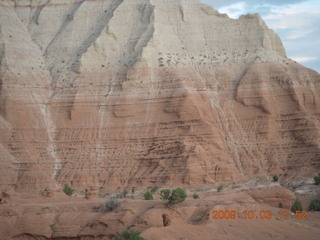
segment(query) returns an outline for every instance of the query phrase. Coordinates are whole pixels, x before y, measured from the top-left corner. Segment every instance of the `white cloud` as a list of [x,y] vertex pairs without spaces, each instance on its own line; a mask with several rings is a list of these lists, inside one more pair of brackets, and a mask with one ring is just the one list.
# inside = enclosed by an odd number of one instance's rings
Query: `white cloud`
[[298,30],[289,32],[287,36],[287,39],[292,40],[302,38],[307,36],[307,35],[312,33],[316,31],[316,29],[311,29],[313,30],[308,30],[304,31],[300,30],[300,31]]
[[222,13],[226,13],[233,18],[237,18],[241,15],[251,13],[259,13],[269,27],[277,32],[282,40],[287,51],[287,55],[298,62],[302,63],[306,66],[314,69],[320,72],[320,44],[320,0],[288,0],[284,1],[274,0],[263,0],[259,1],[249,0],[201,0],[214,6],[218,6],[218,11]]
[[283,41],[287,51],[288,56],[298,62],[318,71],[320,70],[320,59],[315,56],[320,56],[320,48],[316,47],[319,43],[320,24],[320,1],[316,0],[310,0],[303,3],[285,6],[274,6],[270,9],[270,13],[263,16],[264,19],[269,27],[277,31]]
[[219,11],[225,13],[227,13],[229,17],[234,18],[238,18],[239,15],[243,14],[243,13],[245,10],[245,4],[244,2],[240,2],[238,3],[232,4],[228,6],[220,8]]
[[292,57],[292,59],[298,62],[303,63],[313,61],[318,60],[318,57]]
[[266,22],[268,22],[269,26],[274,29],[298,29],[304,31],[311,27],[309,26],[315,27],[318,25],[320,18],[320,7],[314,6],[305,6],[301,4],[296,4],[298,5],[282,6],[283,7],[274,6],[270,9],[271,11],[268,15],[263,16]]

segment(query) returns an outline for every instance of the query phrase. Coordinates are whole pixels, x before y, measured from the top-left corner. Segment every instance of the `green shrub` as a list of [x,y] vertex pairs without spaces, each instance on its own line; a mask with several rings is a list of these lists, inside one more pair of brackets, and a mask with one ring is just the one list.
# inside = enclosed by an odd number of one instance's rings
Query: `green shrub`
[[309,210],[312,211],[320,211],[320,199],[313,199],[315,200],[311,200],[309,207]]
[[116,194],[116,198],[120,199],[128,197],[127,196],[128,192],[129,191],[125,190],[123,192]]
[[193,199],[199,199],[199,195],[196,193],[193,194]]
[[217,187],[217,191],[220,192],[223,190],[224,186],[222,184]]
[[315,184],[316,185],[320,185],[320,172],[317,177],[316,175],[314,178]]
[[53,232],[55,230],[56,226],[56,224],[54,223],[50,225],[50,227],[52,230]]
[[98,212],[100,208],[100,206],[96,205],[95,204],[92,208],[93,211]]
[[151,192],[148,190],[144,193],[144,199],[147,200],[153,200],[153,196]]
[[186,193],[183,189],[179,188],[175,189],[174,189],[171,194],[169,198],[169,203],[174,204],[179,203],[183,201],[187,198],[187,194]]
[[283,205],[281,201],[278,206],[279,208],[283,208]]
[[301,211],[303,210],[302,207],[301,201],[299,199],[295,199],[295,200],[291,208],[291,211],[295,213],[297,212],[295,211]]
[[131,190],[131,193],[134,194],[135,192],[135,188],[134,186]]
[[277,182],[279,179],[280,178],[276,175],[274,175],[273,178],[273,182]]
[[171,190],[169,189],[162,189],[160,192],[160,199],[163,200],[169,200],[170,194],[171,194]]
[[42,207],[41,212],[46,211],[44,210],[49,210],[55,208],[52,206],[49,205]]
[[152,187],[150,191],[152,192],[150,193],[154,193],[153,194],[157,192],[159,188],[158,186],[153,186],[155,187]]
[[144,238],[139,235],[142,234],[138,231],[132,230],[128,231],[124,231],[119,235],[115,236],[114,240],[144,240]]
[[123,198],[122,194],[121,193],[117,193],[119,194],[116,194],[115,198],[119,199]]
[[106,202],[105,207],[105,212],[111,212],[113,211],[120,206],[120,203],[115,199],[110,199],[110,200]]
[[126,191],[125,189],[122,193],[122,194],[125,199],[128,193],[127,189]]
[[74,194],[75,190],[72,188],[67,184],[65,184],[63,190],[63,191],[66,195],[71,196]]

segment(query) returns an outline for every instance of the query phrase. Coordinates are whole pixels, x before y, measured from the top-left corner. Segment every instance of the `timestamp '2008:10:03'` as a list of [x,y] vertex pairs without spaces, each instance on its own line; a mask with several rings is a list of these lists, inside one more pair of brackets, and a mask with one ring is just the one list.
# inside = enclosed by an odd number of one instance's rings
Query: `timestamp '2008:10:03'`
[[[268,210],[254,211],[253,210],[247,211],[238,212],[234,210],[228,211],[230,210],[216,210],[212,211],[212,219],[271,219],[274,217],[272,211]],[[308,212],[306,211],[296,211],[295,215],[294,213],[294,218],[299,219],[307,219]],[[282,210],[278,212],[279,215],[275,217],[279,217],[281,219],[288,219],[290,215],[291,211],[286,210]]]

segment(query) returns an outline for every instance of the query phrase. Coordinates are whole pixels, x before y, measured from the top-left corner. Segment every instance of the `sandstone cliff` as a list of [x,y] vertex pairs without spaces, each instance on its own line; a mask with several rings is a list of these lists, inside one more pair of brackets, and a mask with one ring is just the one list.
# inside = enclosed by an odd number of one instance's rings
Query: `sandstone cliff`
[[244,181],[255,176],[277,174],[289,179],[309,177],[320,169],[320,74],[288,59],[280,39],[263,21],[259,15],[247,15],[234,20],[195,0],[36,0],[9,1],[0,0],[0,188],[27,191],[35,191],[68,183],[77,188],[92,186],[111,188],[141,185],[197,185]]

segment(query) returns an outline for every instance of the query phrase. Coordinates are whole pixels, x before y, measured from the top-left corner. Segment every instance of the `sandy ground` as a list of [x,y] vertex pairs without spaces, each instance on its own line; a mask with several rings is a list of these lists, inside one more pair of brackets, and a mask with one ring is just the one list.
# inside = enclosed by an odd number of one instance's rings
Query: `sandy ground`
[[[291,201],[296,197],[302,200],[305,209],[309,201],[319,196],[314,194],[296,195],[286,189],[276,186],[271,188],[250,190],[237,190],[227,189],[221,192],[211,189],[198,190],[199,199],[192,199],[193,191],[189,191],[189,198],[182,203],[171,206],[160,200],[158,193],[154,193],[154,200],[148,201],[142,199],[143,191],[138,191],[134,199],[127,198],[118,200],[122,204],[113,212],[105,213],[104,204],[110,197],[87,199],[80,197],[68,197],[62,192],[55,192],[53,197],[44,197],[38,194],[26,194],[10,192],[8,203],[0,205],[0,240],[13,239],[17,240],[50,239],[60,240],[75,239],[113,239],[114,235],[128,229],[134,229],[142,232],[142,236],[147,240],[174,239],[188,240],[209,239],[229,240],[234,239],[273,239],[305,239],[315,240],[320,238],[320,212],[310,212],[304,213],[305,219],[291,213],[285,216],[287,209],[271,206],[280,201],[286,205],[286,201]],[[234,219],[225,219],[232,211],[236,214]],[[214,219],[214,213],[226,214]],[[266,213],[268,213],[271,219],[266,219]]]

